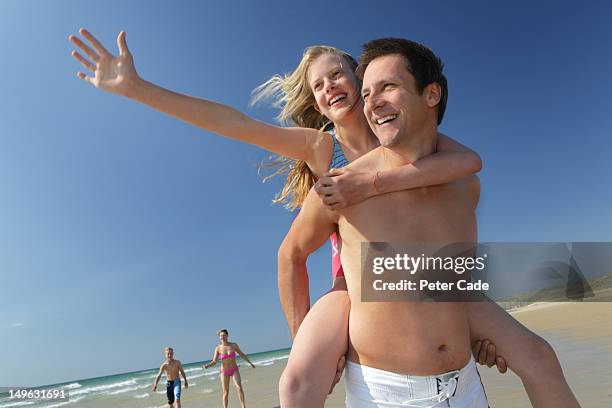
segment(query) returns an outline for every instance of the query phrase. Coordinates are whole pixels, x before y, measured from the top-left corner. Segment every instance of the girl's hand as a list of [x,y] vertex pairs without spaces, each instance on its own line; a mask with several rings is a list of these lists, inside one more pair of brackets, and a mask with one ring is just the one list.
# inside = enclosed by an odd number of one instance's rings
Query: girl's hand
[[89,43],[94,49],[74,35],[69,35],[69,40],[73,43],[85,54],[90,58],[88,59],[76,51],[72,51],[72,56],[80,62],[87,69],[94,75],[88,76],[82,72],[78,72],[77,76],[81,79],[97,87],[117,95],[125,96],[129,96],[136,86],[139,78],[134,65],[133,58],[127,47],[125,31],[121,31],[118,36],[117,41],[120,54],[116,57],[109,53],[103,45],[90,33],[82,27],[79,32]]
[[331,210],[337,210],[359,203],[372,196],[377,194],[376,190],[375,181],[376,174],[361,172],[349,169],[331,169],[330,172],[324,174],[315,184],[315,190],[319,195],[324,205]]

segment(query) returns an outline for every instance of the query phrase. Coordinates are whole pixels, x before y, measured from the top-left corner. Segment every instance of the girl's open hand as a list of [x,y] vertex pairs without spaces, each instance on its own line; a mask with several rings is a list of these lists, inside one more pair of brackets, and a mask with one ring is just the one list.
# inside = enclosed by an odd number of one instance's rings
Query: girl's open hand
[[89,45],[74,35],[70,35],[69,40],[78,47],[83,54],[88,55],[86,59],[79,51],[72,50],[72,56],[80,62],[86,69],[90,71],[90,76],[78,71],[77,76],[81,79],[97,87],[112,93],[124,96],[128,96],[136,85],[139,78],[134,65],[133,58],[127,46],[125,32],[121,31],[118,36],[117,41],[119,52],[117,57],[108,52],[104,46],[90,33],[86,29],[82,28],[78,32],[88,41]]

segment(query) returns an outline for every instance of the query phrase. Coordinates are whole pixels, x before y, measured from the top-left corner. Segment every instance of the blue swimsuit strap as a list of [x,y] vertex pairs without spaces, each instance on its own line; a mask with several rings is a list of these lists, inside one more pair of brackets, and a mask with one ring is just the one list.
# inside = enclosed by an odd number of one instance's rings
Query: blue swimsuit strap
[[333,141],[333,153],[331,162],[329,168],[340,168],[345,166],[349,163],[337,139],[333,128],[328,131],[332,137]]

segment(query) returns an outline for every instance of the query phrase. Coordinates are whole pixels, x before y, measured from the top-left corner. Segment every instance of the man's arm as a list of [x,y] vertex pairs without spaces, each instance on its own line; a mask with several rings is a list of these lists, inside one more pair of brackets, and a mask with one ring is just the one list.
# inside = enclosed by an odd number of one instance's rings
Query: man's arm
[[166,365],[165,361],[160,367],[159,371],[156,377],[155,378],[154,383],[152,388],[154,392],[155,392],[160,379],[162,374],[165,370],[167,365]]
[[300,212],[294,221],[278,252],[278,282],[280,301],[291,332],[292,338],[294,338],[300,325],[309,309],[310,304],[306,263],[308,256],[322,245],[336,229],[337,221],[337,214],[325,208],[312,188],[304,202]]
[[182,376],[184,380],[184,384],[185,388],[188,388],[188,381],[185,372],[184,373],[183,367],[180,361],[178,361],[179,369],[179,371]]

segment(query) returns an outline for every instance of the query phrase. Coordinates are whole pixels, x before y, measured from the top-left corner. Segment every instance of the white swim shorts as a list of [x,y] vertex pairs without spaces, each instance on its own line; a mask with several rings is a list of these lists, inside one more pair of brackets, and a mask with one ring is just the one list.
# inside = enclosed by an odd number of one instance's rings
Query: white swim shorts
[[410,407],[418,408],[431,407],[472,408],[487,408],[488,404],[482,383],[474,361],[473,356],[466,366],[459,370],[433,376],[415,376],[399,374],[361,365],[350,361],[347,362],[345,379],[346,385],[346,408]]

